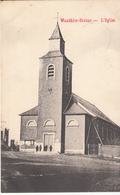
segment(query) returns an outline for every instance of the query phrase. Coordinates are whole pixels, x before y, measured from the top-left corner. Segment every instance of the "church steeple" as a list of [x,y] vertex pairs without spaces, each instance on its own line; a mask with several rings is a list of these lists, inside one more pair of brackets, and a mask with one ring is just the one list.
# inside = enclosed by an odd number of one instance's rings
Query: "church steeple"
[[61,33],[58,22],[57,23],[57,24],[50,38],[49,37],[50,43],[50,51],[61,51],[62,54],[64,54],[65,41],[64,40]]
[[38,124],[37,137],[43,148],[47,145],[48,145],[48,151],[50,146],[52,146],[52,151],[63,152],[64,150],[64,145],[65,123],[65,116],[63,113],[66,107],[67,106],[71,96],[72,86],[72,61],[68,60],[64,53],[64,48],[65,42],[63,39],[59,26],[58,21],[56,25],[56,26],[50,38],[49,37],[50,46],[49,50],[47,54],[40,58],[39,83],[38,111]]
[[63,39],[59,26],[58,21],[57,24],[50,38],[48,39],[50,40],[57,39],[61,39],[65,42]]

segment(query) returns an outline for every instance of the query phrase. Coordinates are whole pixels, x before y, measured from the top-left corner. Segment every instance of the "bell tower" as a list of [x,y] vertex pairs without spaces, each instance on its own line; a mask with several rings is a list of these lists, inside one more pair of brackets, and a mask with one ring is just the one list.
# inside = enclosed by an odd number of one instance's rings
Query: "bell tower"
[[52,51],[59,51],[64,55],[65,41],[64,41],[61,33],[60,30],[58,23],[58,21],[56,27],[54,30],[51,37],[49,39],[49,50]]
[[38,105],[38,125],[37,136],[38,142],[42,145],[43,151],[60,152],[64,152],[65,122],[64,114],[63,113],[68,103],[71,96],[72,84],[72,62],[66,58],[65,53],[65,42],[62,36],[59,26],[58,21],[57,24],[50,38],[49,39],[49,51],[47,54],[40,58],[39,78],[39,82]]

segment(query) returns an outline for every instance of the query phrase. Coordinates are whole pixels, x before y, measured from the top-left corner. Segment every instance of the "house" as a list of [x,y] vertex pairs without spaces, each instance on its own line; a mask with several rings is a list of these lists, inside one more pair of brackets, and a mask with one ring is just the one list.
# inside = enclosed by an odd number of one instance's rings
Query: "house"
[[37,106],[27,111],[20,114],[21,118],[21,128],[20,132],[21,150],[38,151],[42,152],[71,153],[79,153],[83,154],[98,153],[98,144],[104,145],[105,144],[113,144],[117,143],[116,139],[120,139],[120,127],[113,122],[104,114],[97,108],[94,105],[72,93],[72,63],[65,55],[65,42],[62,36],[58,22],[49,40],[49,52],[45,55],[40,58],[39,81],[38,104]]

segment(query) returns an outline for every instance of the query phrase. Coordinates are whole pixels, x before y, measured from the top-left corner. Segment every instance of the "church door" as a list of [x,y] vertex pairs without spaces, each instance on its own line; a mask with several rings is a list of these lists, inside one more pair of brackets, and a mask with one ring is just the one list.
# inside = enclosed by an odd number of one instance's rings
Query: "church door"
[[53,150],[53,134],[44,134],[44,151],[48,151],[52,152]]

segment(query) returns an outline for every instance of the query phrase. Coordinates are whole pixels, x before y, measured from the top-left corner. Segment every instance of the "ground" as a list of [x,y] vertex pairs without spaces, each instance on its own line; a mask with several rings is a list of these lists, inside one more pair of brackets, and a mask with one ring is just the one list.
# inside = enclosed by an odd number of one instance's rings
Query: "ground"
[[2,192],[116,192],[120,191],[120,162],[112,161],[105,159],[101,159],[97,157],[81,155],[52,154],[28,153],[8,151],[2,151],[1,156],[2,165],[1,166],[1,186]]

